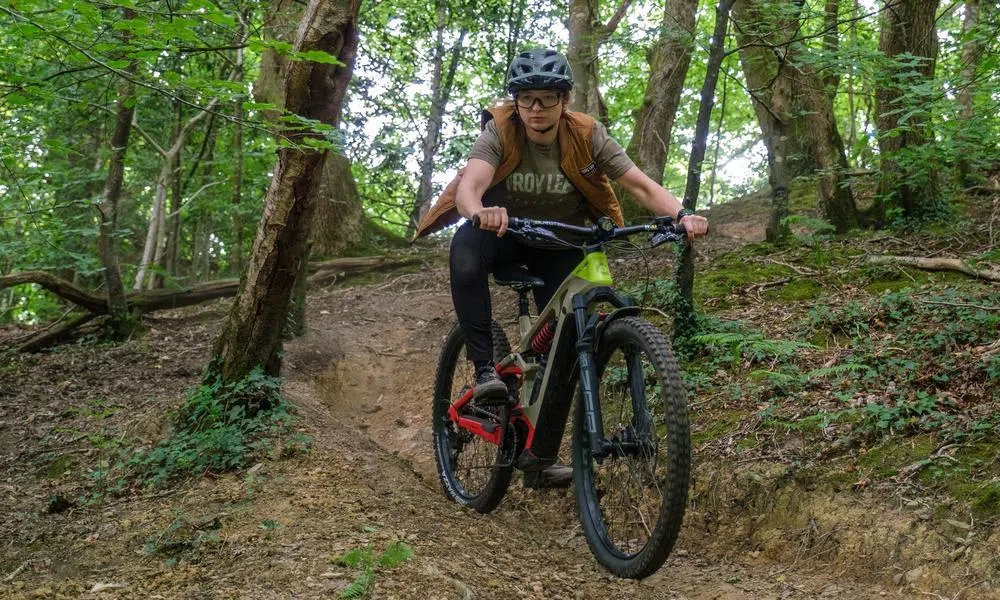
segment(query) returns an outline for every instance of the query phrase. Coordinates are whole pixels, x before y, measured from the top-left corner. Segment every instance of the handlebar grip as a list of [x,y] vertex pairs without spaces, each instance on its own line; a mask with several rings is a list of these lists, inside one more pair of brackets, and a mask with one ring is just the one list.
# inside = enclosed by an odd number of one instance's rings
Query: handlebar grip
[[477,214],[478,215],[473,215],[473,216],[470,221],[473,227],[477,229],[480,228],[481,221],[479,215]]

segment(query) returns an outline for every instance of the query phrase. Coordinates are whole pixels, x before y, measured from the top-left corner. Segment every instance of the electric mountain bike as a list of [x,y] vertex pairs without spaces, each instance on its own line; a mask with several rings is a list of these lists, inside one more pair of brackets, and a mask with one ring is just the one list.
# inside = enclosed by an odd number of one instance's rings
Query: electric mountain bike
[[[458,325],[449,332],[439,358],[433,401],[433,438],[439,477],[448,498],[486,514],[500,504],[516,468],[526,472],[543,469],[555,462],[576,392],[572,437],[573,483],[582,530],[594,555],[603,566],[619,577],[642,579],[661,567],[674,545],[683,519],[688,494],[691,444],[685,393],[677,363],[663,334],[640,316],[640,307],[614,289],[604,245],[641,233],[650,233],[649,247],[686,238],[683,228],[665,216],[644,224],[617,228],[610,219],[601,218],[597,225],[583,227],[557,222],[510,218],[508,231],[529,243],[579,247],[583,258],[535,319],[529,315],[528,293],[544,281],[521,270],[494,273],[494,281],[517,291],[519,341],[513,350],[502,328],[494,321],[492,327],[496,370],[509,389],[506,398],[473,399],[474,367],[466,358],[464,336]],[[566,235],[585,240],[581,243],[568,242]]]

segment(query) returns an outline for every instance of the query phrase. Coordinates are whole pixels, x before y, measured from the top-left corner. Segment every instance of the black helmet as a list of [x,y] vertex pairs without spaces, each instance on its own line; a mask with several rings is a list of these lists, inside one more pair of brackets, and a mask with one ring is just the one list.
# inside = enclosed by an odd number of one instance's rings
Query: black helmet
[[565,56],[552,49],[539,48],[520,53],[511,63],[507,72],[507,85],[509,93],[513,94],[522,90],[531,89],[557,89],[569,92],[573,87],[573,75],[569,64]]

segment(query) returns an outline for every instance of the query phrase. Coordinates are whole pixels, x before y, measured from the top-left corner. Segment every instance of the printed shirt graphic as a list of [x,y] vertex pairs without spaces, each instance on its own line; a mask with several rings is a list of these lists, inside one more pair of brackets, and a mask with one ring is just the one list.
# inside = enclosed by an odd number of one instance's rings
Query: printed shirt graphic
[[[561,156],[558,142],[548,145],[541,145],[526,139],[520,164],[505,180],[488,191],[483,199],[484,206],[502,206],[507,208],[510,215],[516,217],[553,220],[582,225],[587,220],[584,208],[586,200],[582,193],[576,189],[560,168]],[[608,135],[603,125],[595,123],[593,135],[593,160],[597,167],[613,180],[621,176],[635,165],[620,146]],[[495,123],[490,120],[474,145],[469,157],[483,160],[495,167],[500,166],[502,159],[502,151]]]

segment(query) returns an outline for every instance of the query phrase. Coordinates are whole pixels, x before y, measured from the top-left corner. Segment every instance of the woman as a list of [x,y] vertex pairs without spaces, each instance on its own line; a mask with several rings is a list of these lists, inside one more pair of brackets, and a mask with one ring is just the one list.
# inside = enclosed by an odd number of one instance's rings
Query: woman
[[[640,204],[655,215],[670,215],[684,225],[691,239],[707,234],[708,220],[683,209],[677,198],[638,169],[600,123],[588,116],[568,110],[574,80],[566,57],[552,49],[536,49],[519,54],[507,70],[507,88],[514,101],[488,110],[488,121],[472,150],[456,186],[454,181],[421,223],[417,236],[442,228],[460,216],[470,220],[457,229],[451,244],[450,263],[452,298],[465,337],[468,357],[476,367],[475,397],[506,395],[506,386],[497,376],[492,359],[491,310],[488,276],[497,266],[511,263],[527,265],[529,273],[546,281],[546,287],[534,289],[537,308],[542,309],[563,281],[582,259],[579,250],[539,250],[504,236],[510,216],[552,220],[580,224],[606,214],[620,226],[624,224],[619,205],[608,180],[613,180],[634,196]],[[572,472],[564,466],[565,471],[552,477],[552,486],[567,482]],[[478,229],[470,222],[478,216]]]

